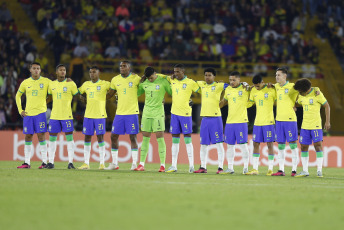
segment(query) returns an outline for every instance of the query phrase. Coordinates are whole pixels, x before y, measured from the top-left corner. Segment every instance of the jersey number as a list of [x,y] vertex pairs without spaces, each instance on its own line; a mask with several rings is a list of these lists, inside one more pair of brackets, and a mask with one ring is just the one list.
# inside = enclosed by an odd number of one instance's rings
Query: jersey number
[[71,127],[71,121],[67,121],[66,123],[66,127],[69,128]]
[[233,97],[233,102],[236,103],[236,99],[237,98]]
[[263,100],[259,100],[259,106],[263,106]]
[[61,99],[61,93],[57,93],[57,99]]
[[38,94],[38,90],[32,90],[32,96],[37,96]]
[[89,98],[94,98],[94,92],[90,92]]
[[45,122],[40,122],[40,127],[41,129],[45,128]]
[[98,130],[103,130],[103,124],[98,124]]
[[308,111],[308,105],[305,105],[304,110],[307,111]]

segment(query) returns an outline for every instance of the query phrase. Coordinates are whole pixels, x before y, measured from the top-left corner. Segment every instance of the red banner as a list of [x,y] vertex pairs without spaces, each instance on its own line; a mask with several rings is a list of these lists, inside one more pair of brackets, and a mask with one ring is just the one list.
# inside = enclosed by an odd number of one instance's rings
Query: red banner
[[[24,161],[24,153],[25,135],[18,131],[0,131],[1,149],[0,161],[16,160]],[[343,160],[344,136],[339,137],[324,137],[323,147],[324,159],[324,167],[337,167],[342,168],[344,164]],[[131,162],[131,148],[129,136],[120,136],[119,145],[119,162]],[[68,161],[67,146],[67,142],[64,135],[58,135],[57,142],[57,147],[55,161]],[[74,161],[83,161],[83,153],[84,135],[80,132],[74,132],[75,152]],[[147,163],[159,163],[158,145],[154,135],[152,135],[149,151],[147,158]],[[200,160],[199,154],[200,148],[200,141],[199,134],[192,134],[192,142],[194,147],[195,165],[200,165]],[[181,138],[180,148],[178,160],[178,163],[185,164],[189,163],[183,138]],[[95,162],[99,161],[99,149],[96,139],[96,135],[92,139],[91,161]],[[106,150],[105,159],[107,162],[111,162],[111,146],[110,133],[106,133],[104,138]],[[32,161],[41,161],[41,155],[39,151],[39,143],[35,134],[33,143]],[[213,165],[217,165],[217,153],[215,145],[209,145],[208,164]],[[268,150],[266,144],[261,144],[260,149],[261,156],[260,159],[260,165],[267,165],[268,161]],[[171,151],[172,139],[171,134],[166,133],[165,138],[167,149],[167,154],[166,163],[171,164]],[[316,166],[316,154],[313,146],[310,146],[309,153],[310,159],[309,166]],[[243,165],[240,149],[236,147],[235,165]],[[291,152],[288,144],[286,147],[286,157],[285,166],[291,166]],[[253,143],[250,135],[249,140],[250,159],[253,151]],[[138,136],[139,149],[142,141],[142,136],[140,133]],[[276,155],[278,151],[277,143],[274,144],[274,151]],[[277,158],[275,156],[275,165],[278,165]],[[226,143],[224,145],[225,151],[227,148]],[[48,133],[46,137],[48,141]]]

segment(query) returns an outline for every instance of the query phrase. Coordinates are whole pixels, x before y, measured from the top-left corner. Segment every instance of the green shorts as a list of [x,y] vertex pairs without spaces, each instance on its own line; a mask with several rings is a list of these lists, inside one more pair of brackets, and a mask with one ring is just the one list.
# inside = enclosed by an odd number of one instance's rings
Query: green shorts
[[154,132],[165,131],[165,117],[163,116],[161,117],[151,118],[147,118],[143,117],[141,121],[141,131],[146,132]]

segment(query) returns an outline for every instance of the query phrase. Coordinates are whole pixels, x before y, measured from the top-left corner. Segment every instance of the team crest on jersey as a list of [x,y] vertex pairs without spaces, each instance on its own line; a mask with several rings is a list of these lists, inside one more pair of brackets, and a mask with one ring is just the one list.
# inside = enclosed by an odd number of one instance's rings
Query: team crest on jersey
[[186,89],[187,85],[184,83],[182,86],[183,89]]
[[289,91],[289,89],[285,89],[285,93],[286,95]]
[[265,93],[264,96],[266,98],[268,98],[268,93]]
[[100,91],[101,90],[101,86],[97,86],[97,91]]
[[67,91],[67,87],[63,87],[63,91],[66,92]]
[[44,84],[41,83],[40,86],[40,88],[44,88]]
[[214,91],[215,91],[215,86],[212,86],[211,90]]
[[238,94],[240,96],[242,96],[243,92],[241,91],[239,91]]
[[132,88],[133,84],[133,82],[129,82],[129,88]]
[[156,90],[159,90],[160,89],[160,85],[156,85]]
[[313,99],[310,99],[309,102],[309,104],[313,104]]

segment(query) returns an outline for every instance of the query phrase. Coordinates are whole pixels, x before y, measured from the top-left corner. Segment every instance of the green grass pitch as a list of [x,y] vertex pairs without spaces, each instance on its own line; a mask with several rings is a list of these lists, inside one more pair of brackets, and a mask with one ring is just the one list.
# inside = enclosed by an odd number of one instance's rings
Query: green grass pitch
[[[316,178],[316,168],[310,168],[310,178],[290,178],[290,168],[286,167],[287,177],[272,177],[264,176],[268,168],[260,167],[260,176],[249,176],[241,175],[242,166],[235,167],[236,175],[215,175],[216,167],[211,165],[208,169],[208,174],[187,174],[188,165],[179,165],[178,173],[169,174],[157,172],[159,165],[155,164],[146,164],[146,172],[130,172],[130,164],[120,164],[120,171],[103,171],[97,170],[98,164],[92,162],[90,171],[66,170],[67,164],[59,162],[55,164],[56,169],[50,170],[46,169],[38,170],[39,162],[31,162],[32,169],[15,169],[22,162],[0,162],[0,221],[1,229],[143,229],[244,229],[253,230],[262,229],[266,230],[271,229],[343,229],[344,223],[344,169],[324,168],[324,178]],[[81,162],[74,165],[80,166]]]

